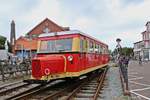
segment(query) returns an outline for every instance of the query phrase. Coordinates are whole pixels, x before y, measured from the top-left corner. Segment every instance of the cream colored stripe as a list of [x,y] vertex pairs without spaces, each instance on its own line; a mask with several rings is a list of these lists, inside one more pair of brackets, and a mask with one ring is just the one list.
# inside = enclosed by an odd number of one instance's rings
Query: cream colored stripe
[[[87,73],[95,70],[106,66],[108,65],[108,63],[106,64],[101,65],[94,67],[90,68],[77,72],[68,72],[56,74],[49,75],[48,78],[48,79],[47,78],[47,76],[42,76],[41,80],[46,80],[59,79],[59,78],[70,77],[78,77],[79,76]],[[32,78],[33,78],[33,77],[32,76]]]
[[66,72],[67,62],[67,60],[65,56],[63,54],[62,56],[64,59],[64,72]]

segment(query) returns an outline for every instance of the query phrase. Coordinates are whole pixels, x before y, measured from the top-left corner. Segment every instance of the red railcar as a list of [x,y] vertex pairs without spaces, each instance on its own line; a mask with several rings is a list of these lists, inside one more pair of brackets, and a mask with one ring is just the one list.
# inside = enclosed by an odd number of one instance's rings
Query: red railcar
[[36,57],[32,59],[32,75],[31,79],[33,80],[40,81],[47,81],[61,78],[74,77],[78,77],[80,76],[101,68],[107,65],[109,60],[108,50],[108,46],[100,41],[99,41],[94,38],[90,37],[90,36],[79,31],[61,31],[63,32],[51,33],[46,33],[39,36],[37,56]]

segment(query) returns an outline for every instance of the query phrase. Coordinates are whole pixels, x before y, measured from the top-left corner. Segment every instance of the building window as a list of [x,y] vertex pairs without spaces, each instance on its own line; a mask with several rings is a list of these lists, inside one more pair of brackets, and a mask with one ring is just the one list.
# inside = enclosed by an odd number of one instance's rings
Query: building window
[[17,44],[16,46],[17,50],[21,50],[22,49],[21,44]]
[[32,38],[37,38],[38,36],[38,34],[34,34],[33,33]]
[[51,30],[47,27],[46,26],[43,30],[44,33],[49,33]]
[[144,50],[144,59],[149,59],[149,51],[148,50]]

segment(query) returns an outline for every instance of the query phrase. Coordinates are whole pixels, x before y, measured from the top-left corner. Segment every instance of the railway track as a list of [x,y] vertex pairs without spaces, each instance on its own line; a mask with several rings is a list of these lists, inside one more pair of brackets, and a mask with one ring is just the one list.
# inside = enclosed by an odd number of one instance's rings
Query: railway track
[[6,86],[1,87],[0,91],[0,95],[1,97],[6,95],[7,94],[8,94],[21,88],[28,86],[30,84],[26,84],[22,82],[17,82],[19,83],[14,84],[16,83],[6,85]]
[[[35,89],[32,91],[26,92],[28,93],[21,94],[15,97],[11,98],[8,99],[19,100],[45,100],[49,98],[49,97],[53,97],[57,96],[64,93],[61,93],[67,90],[71,89],[71,86],[73,89],[73,85],[69,85],[71,84],[75,84],[73,82],[75,81],[67,81],[61,80],[56,82],[55,82],[51,84],[48,84],[39,88]],[[67,88],[63,88],[65,87],[67,86]]]
[[19,81],[20,82],[10,83],[12,84],[7,84],[3,86],[0,87],[0,98],[3,100],[3,99],[7,99],[18,94],[23,93],[21,92],[26,91],[30,89],[34,88],[38,86],[37,84],[35,85],[29,84]]
[[95,78],[91,80],[90,80],[87,82],[85,82],[77,87],[78,88],[74,89],[75,90],[71,92],[73,93],[71,93],[67,96],[66,100],[69,100],[76,99],[74,100],[79,99],[87,99],[89,98],[93,100],[97,100],[98,96],[99,98],[99,93],[103,85],[104,80],[107,72],[107,68],[99,75],[100,76]]
[[[59,100],[57,99],[64,100],[81,99],[85,99],[89,98],[95,100],[99,97],[99,92],[102,87],[103,81],[104,81],[107,70],[107,68],[106,67],[104,71],[102,71],[97,77],[97,74],[92,74],[92,76],[85,78],[81,80],[63,81],[62,80],[55,82],[44,85],[40,85],[34,86],[29,85],[29,87],[24,86],[18,90],[14,90],[16,93],[15,94],[11,93],[8,92],[9,95],[3,95],[3,98],[9,100]],[[23,89],[23,91],[18,93],[16,91],[19,91],[21,89]],[[27,89],[24,89],[25,88]]]
[[6,89],[12,86],[22,83],[22,81],[19,81],[15,82],[3,85],[0,86],[0,92],[2,89]]
[[[48,89],[54,85],[58,84],[62,82],[63,84],[63,81],[61,80],[57,81],[51,83],[48,83],[44,85],[36,84],[27,84],[30,86],[21,88],[18,90],[15,91],[15,92],[17,93],[13,94],[11,93],[4,95],[7,96],[3,99],[10,100],[16,100],[20,99],[23,100],[21,99],[26,100],[26,99],[29,100],[26,98],[30,97],[31,100],[31,94],[33,97],[34,92],[35,94],[41,91],[43,91],[47,89]],[[17,92],[16,92],[16,91],[19,91],[21,89],[21,92]],[[10,92],[9,89],[8,91]]]
[[97,100],[97,99],[99,96],[100,89],[102,88],[102,85],[104,81],[106,73],[107,73],[107,68],[101,73],[100,74],[98,78],[97,75],[90,76],[90,79],[89,77],[84,79],[79,82],[77,82],[61,90],[47,96],[42,99],[43,100],[76,100],[80,99],[78,100],[83,99],[81,100],[87,99],[89,100],[89,98],[92,100]]
[[103,72],[100,73],[99,77],[98,77],[95,75],[90,76],[90,79],[89,77],[81,80],[67,81],[67,82],[65,81],[58,84],[49,85],[51,84],[49,84],[45,86],[34,90],[34,91],[26,93],[15,98],[12,100],[59,100],[57,99],[64,100],[70,100],[79,98],[79,99],[83,98],[82,99],[90,98],[94,100],[96,100],[98,98],[100,89],[102,88],[102,85],[107,71],[107,67]]

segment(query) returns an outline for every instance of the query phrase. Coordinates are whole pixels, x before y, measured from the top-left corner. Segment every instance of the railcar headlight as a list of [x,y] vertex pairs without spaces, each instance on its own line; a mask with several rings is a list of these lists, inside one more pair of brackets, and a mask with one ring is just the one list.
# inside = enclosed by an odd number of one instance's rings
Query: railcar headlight
[[73,60],[73,56],[71,54],[69,57],[68,55],[68,60],[71,61]]
[[44,71],[46,75],[49,75],[50,74],[50,70],[47,68],[46,67]]

